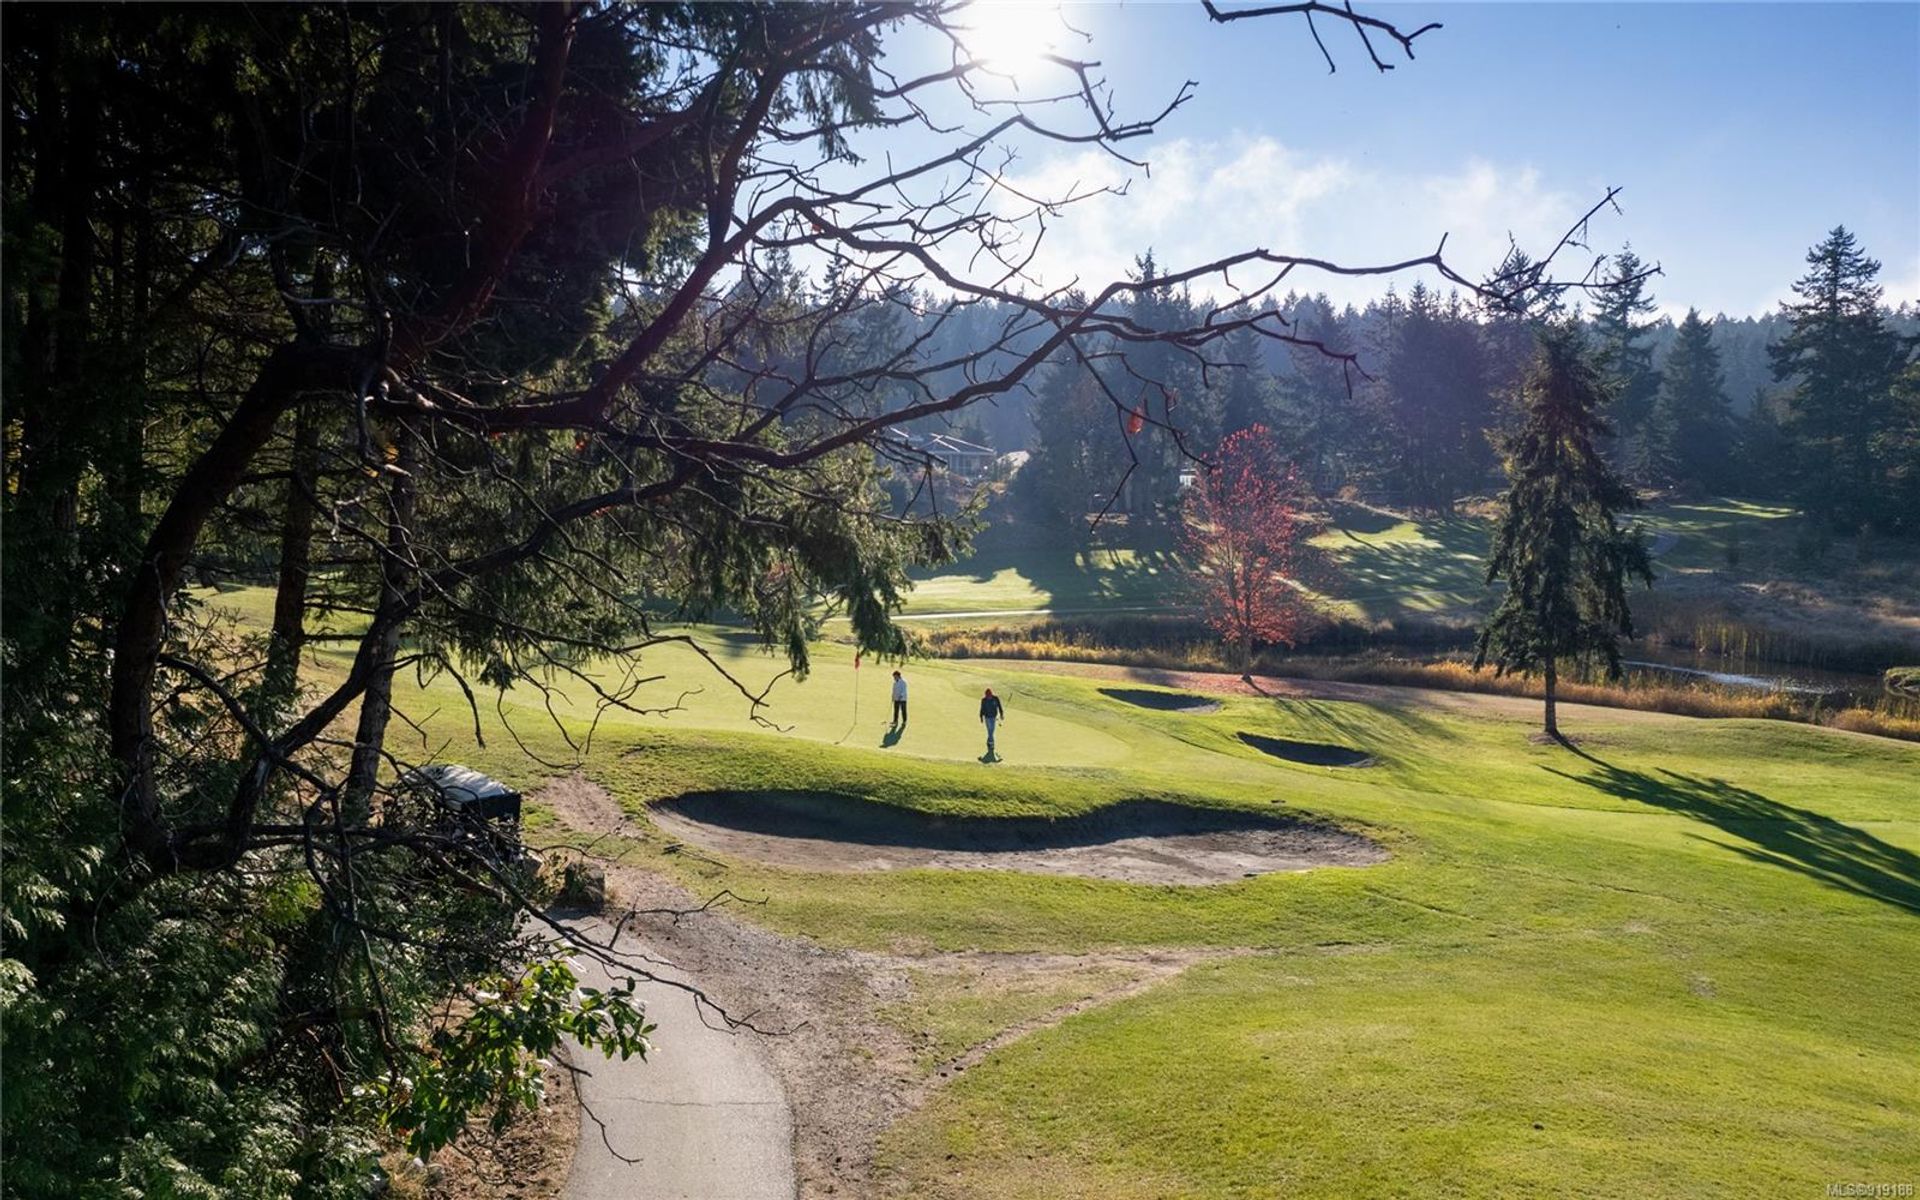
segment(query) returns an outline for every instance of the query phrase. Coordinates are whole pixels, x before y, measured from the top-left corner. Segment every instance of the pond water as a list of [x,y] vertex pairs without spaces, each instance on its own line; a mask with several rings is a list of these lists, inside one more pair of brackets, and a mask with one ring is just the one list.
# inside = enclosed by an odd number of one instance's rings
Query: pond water
[[1869,699],[1882,693],[1882,681],[1877,674],[1837,671],[1808,667],[1775,667],[1765,663],[1705,652],[1682,650],[1655,645],[1637,644],[1623,647],[1622,663],[1628,674],[1652,681],[1712,683],[1724,687],[1838,699]]

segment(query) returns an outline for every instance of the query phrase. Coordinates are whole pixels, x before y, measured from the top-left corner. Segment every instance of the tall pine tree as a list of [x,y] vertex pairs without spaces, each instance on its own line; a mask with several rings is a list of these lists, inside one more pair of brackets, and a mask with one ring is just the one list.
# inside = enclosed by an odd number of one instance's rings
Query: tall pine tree
[[1627,463],[1638,457],[1632,444],[1642,437],[1653,408],[1660,381],[1653,365],[1653,350],[1649,337],[1654,323],[1646,319],[1656,310],[1647,286],[1648,265],[1627,246],[1615,259],[1591,320],[1599,370],[1612,398],[1606,415],[1617,439],[1609,448],[1614,462]]
[[1868,523],[1886,523],[1890,473],[1903,465],[1888,460],[1886,435],[1895,423],[1894,381],[1904,365],[1905,349],[1898,335],[1887,325],[1875,279],[1881,264],[1867,256],[1848,229],[1837,227],[1806,256],[1810,270],[1792,287],[1798,299],[1782,305],[1792,323],[1789,332],[1769,349],[1775,380],[1792,383],[1783,426],[1795,446],[1794,497],[1817,519],[1836,529],[1853,529]]
[[1655,415],[1657,425],[1663,408],[1670,422],[1673,441],[1670,456],[1681,479],[1718,491],[1732,483],[1730,467],[1735,435],[1734,419],[1726,391],[1720,353],[1713,343],[1711,327],[1691,308],[1678,328],[1677,338],[1664,363]]
[[1544,732],[1557,740],[1556,695],[1558,664],[1565,659],[1603,663],[1611,678],[1619,672],[1618,637],[1633,634],[1625,587],[1631,577],[1653,582],[1649,555],[1636,530],[1620,528],[1616,514],[1639,506],[1633,492],[1605,462],[1596,445],[1609,429],[1600,412],[1608,397],[1603,379],[1583,346],[1577,327],[1563,323],[1546,327],[1524,388],[1524,417],[1519,431],[1502,444],[1509,481],[1486,572],[1489,582],[1504,581],[1507,589],[1481,632],[1474,665],[1493,661],[1497,673],[1541,671],[1545,686]]
[[1414,508],[1444,513],[1463,491],[1478,484],[1488,464],[1483,433],[1489,418],[1489,398],[1479,334],[1456,295],[1444,300],[1417,282],[1409,294],[1404,315],[1391,334],[1386,362],[1386,393],[1396,446],[1387,474],[1399,498]]
[[[1226,336],[1220,364],[1211,370],[1212,385],[1208,390],[1216,408],[1221,438],[1254,426],[1271,424],[1274,401],[1274,380],[1266,364],[1264,338],[1253,328],[1245,327]],[[1232,318],[1243,319],[1251,312],[1244,305],[1232,310]]]
[[[1287,346],[1287,376],[1276,384],[1275,405],[1281,415],[1280,427],[1289,452],[1302,467],[1317,490],[1332,494],[1364,474],[1372,459],[1372,438],[1377,436],[1377,423],[1365,419],[1366,396],[1353,386],[1355,379],[1348,366],[1310,345]],[[1354,350],[1356,335],[1351,322],[1340,317],[1325,294],[1299,298],[1285,308],[1297,337],[1336,350]]]
[[1666,488],[1678,482],[1683,476],[1678,452],[1680,437],[1678,416],[1669,396],[1657,394],[1637,436],[1625,443],[1624,469],[1627,477],[1648,488]]
[[1893,387],[1891,423],[1876,441],[1876,451],[1888,465],[1885,481],[1888,502],[1886,523],[1893,531],[1909,536],[1920,534],[1920,358],[1908,363]]

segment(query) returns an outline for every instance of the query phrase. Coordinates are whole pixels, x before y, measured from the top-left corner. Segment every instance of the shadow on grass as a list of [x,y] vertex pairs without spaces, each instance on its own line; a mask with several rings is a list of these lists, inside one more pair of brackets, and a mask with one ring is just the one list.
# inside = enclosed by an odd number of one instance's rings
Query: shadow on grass
[[1689,816],[1748,843],[1714,842],[1746,858],[1795,872],[1851,893],[1920,914],[1920,856],[1884,842],[1851,825],[1783,803],[1720,779],[1711,779],[1663,769],[1653,773],[1618,768],[1576,748],[1574,752],[1594,764],[1597,772],[1582,775],[1547,767],[1553,773],[1620,798]]
[[1164,602],[1177,591],[1185,570],[1178,551],[1168,546],[1141,548],[1122,554],[1109,549],[1082,545],[1064,545],[1050,548],[987,548],[935,574],[962,575],[979,585],[990,584],[1000,572],[1010,570],[1039,595],[1043,608],[1097,608],[1114,605],[1148,605]]
[[1309,844],[1370,862],[1385,859],[1385,853],[1363,835],[1293,816],[1244,809],[1203,807],[1152,799],[1126,799],[1087,812],[1047,816],[971,815],[923,811],[844,793],[790,789],[751,792],[695,791],[656,802],[648,811],[735,831],[787,838],[821,839],[863,845],[1002,852],[1096,845],[1119,840],[1285,832]]
[[1427,614],[1435,610],[1473,607],[1488,595],[1483,571],[1489,531],[1486,523],[1464,518],[1431,518],[1419,522],[1418,540],[1377,540],[1352,532],[1329,550],[1339,567],[1340,585],[1330,594],[1357,607],[1365,615],[1374,619]]
[[1123,703],[1155,711],[1192,714],[1218,712],[1222,707],[1222,702],[1211,697],[1182,692],[1127,688],[1103,687],[1097,689],[1101,695]]
[[1272,757],[1307,765],[1330,767],[1352,767],[1372,765],[1374,760],[1364,751],[1341,745],[1298,741],[1272,737],[1241,731],[1236,735],[1241,742]]
[[[1378,745],[1382,733],[1377,723],[1382,718],[1400,727],[1400,737],[1443,737],[1446,729],[1441,722],[1417,710],[1417,704],[1384,702],[1377,700],[1339,699],[1292,695],[1281,691],[1268,691],[1256,677],[1242,677],[1257,694],[1272,700],[1287,717],[1293,730],[1310,733],[1327,741]],[[1314,680],[1304,679],[1298,681],[1304,688],[1313,688]],[[1393,745],[1404,748],[1404,744],[1396,738]],[[1286,682],[1287,676],[1282,674],[1273,677]],[[1388,757],[1377,750],[1376,757]]]

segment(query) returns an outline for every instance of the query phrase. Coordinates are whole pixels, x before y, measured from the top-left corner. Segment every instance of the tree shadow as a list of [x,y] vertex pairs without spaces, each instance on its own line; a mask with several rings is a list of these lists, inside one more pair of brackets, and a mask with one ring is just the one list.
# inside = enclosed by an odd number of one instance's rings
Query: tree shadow
[[1584,775],[1549,767],[1550,772],[1617,797],[1689,816],[1744,841],[1746,845],[1704,838],[1750,860],[1792,871],[1853,894],[1920,914],[1920,855],[1884,842],[1851,825],[1783,803],[1720,779],[1711,779],[1663,769],[1649,773],[1618,768],[1574,746],[1572,751],[1595,765],[1595,772]]
[[[1377,722],[1384,719],[1399,727],[1405,736],[1434,737],[1443,736],[1444,727],[1441,722],[1421,711],[1418,700],[1408,703],[1384,703],[1377,700],[1344,699],[1336,696],[1302,695],[1266,689],[1260,677],[1242,676],[1255,693],[1272,701],[1297,730],[1330,741],[1363,744],[1377,743],[1382,735]],[[1295,681],[1308,690],[1315,686],[1315,680],[1304,679]],[[1288,683],[1285,675],[1267,677]]]
[[967,559],[932,574],[962,576],[977,584],[990,584],[1001,572],[1010,570],[1039,596],[1040,607],[1092,611],[1116,607],[1142,608],[1165,604],[1178,589],[1185,572],[1178,551],[1170,546],[1153,546],[1118,552],[1114,548],[1082,544],[1063,544],[1051,547],[991,547],[979,549]]
[[1455,517],[1421,519],[1418,540],[1373,540],[1364,535],[1352,535],[1330,550],[1342,580],[1337,596],[1372,618],[1429,617],[1440,611],[1475,607],[1489,594],[1483,572],[1489,529],[1484,522]]

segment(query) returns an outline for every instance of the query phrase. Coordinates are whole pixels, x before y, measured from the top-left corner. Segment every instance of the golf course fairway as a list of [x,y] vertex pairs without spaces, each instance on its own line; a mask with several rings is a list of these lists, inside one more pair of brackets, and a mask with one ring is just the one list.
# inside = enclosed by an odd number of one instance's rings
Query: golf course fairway
[[[929,1197],[1259,1197],[1283,1195],[1821,1196],[1828,1184],[1920,1182],[1920,746],[1816,727],[1566,706],[1574,749],[1537,742],[1534,705],[1506,698],[1335,685],[1335,694],[1262,696],[1218,680],[1218,711],[1160,710],[1104,695],[1101,688],[1158,686],[1150,672],[975,661],[907,663],[911,719],[897,736],[888,728],[887,667],[824,644],[806,682],[780,681],[759,715],[691,654],[672,647],[647,657],[651,703],[680,705],[660,716],[609,711],[593,726],[590,696],[510,693],[498,713],[482,704],[482,748],[458,689],[442,681],[402,699],[439,751],[528,787],[577,770],[632,815],[632,836],[588,838],[534,805],[530,834],[669,876],[694,892],[765,900],[740,917],[815,944],[936,962],[958,952],[1089,956],[1133,947],[1191,953],[1191,964],[1130,993],[1037,1025],[936,1086],[878,1138],[872,1177],[884,1192]],[[1384,862],[1275,873],[1203,886],[1161,886],[994,870],[809,871],[687,849],[646,821],[649,803],[709,791],[818,792],[949,816],[1072,816],[1131,801],[1242,809],[1337,825],[1383,848]],[[917,998],[905,1020],[961,1047],[1027,1020],[1054,1001],[950,987]],[[1241,735],[1356,748],[1371,760],[1363,769],[1300,765],[1260,752]],[[999,762],[983,762],[976,699],[987,685],[1007,699]],[[747,642],[720,640],[721,661],[755,687],[779,669]]]

